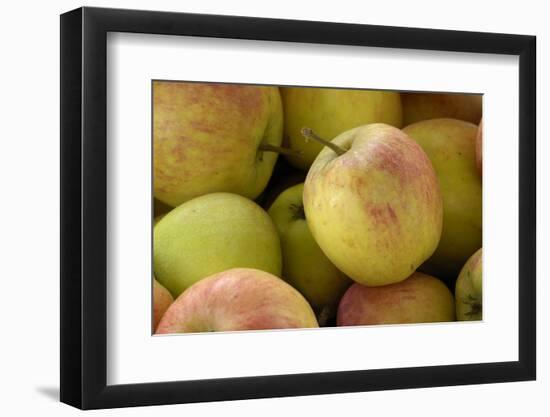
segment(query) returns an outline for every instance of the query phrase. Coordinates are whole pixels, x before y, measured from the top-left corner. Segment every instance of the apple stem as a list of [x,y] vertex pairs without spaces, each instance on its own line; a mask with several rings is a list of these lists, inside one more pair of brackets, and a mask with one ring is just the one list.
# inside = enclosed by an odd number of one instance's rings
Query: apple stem
[[261,151],[268,152],[275,152],[280,154],[291,155],[298,155],[302,153],[301,151],[291,149],[273,145],[266,143],[265,144],[261,144],[258,149]]
[[307,140],[312,139],[318,142],[334,151],[338,156],[342,155],[346,153],[346,151],[337,145],[320,137],[310,128],[305,127],[301,129],[301,133]]

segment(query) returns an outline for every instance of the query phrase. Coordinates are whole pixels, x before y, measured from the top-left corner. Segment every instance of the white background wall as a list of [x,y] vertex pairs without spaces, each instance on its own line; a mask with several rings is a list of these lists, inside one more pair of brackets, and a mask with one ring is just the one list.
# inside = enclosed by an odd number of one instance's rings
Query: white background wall
[[[2,7],[0,63],[1,81],[0,97],[1,119],[0,178],[3,194],[1,209],[2,281],[0,307],[2,342],[0,346],[0,409],[3,415],[75,415],[74,409],[58,403],[59,269],[59,14],[82,5],[76,1],[65,0],[54,2],[8,2]],[[533,34],[538,37],[538,132],[539,144],[538,343],[538,381],[535,382],[320,396],[100,411],[93,415],[139,415],[248,416],[314,414],[320,416],[357,414],[368,415],[446,416],[520,414],[541,416],[549,413],[550,369],[548,355],[550,339],[550,303],[544,303],[549,293],[549,267],[544,255],[550,248],[550,221],[542,213],[550,211],[549,192],[542,189],[550,174],[550,165],[541,165],[550,156],[548,144],[542,140],[550,134],[549,124],[541,116],[548,113],[549,85],[542,72],[549,73],[550,35],[543,2],[532,0],[509,3],[492,1],[484,2],[465,0],[460,2],[410,1],[357,2],[341,0],[331,3],[287,1],[267,2],[240,0],[204,0],[191,2],[161,0],[89,1],[85,5],[318,20],[449,29]]]

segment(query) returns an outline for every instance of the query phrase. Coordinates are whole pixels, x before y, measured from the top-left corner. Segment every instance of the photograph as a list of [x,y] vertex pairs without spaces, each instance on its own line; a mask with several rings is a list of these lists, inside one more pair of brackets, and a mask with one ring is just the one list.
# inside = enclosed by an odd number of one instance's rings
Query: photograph
[[417,1],[264,2],[252,0],[103,0],[47,2],[7,2],[2,11],[2,157],[4,293],[0,306],[3,323],[0,417],[36,416],[91,417],[333,417],[374,416],[435,417],[550,416],[550,361],[544,357],[550,346],[550,256],[550,162],[550,123],[544,115],[550,108],[550,26],[543,2]]
[[151,328],[154,336],[186,333],[223,332],[483,321],[482,248],[482,114],[483,92],[410,91],[245,84],[156,79],[151,81],[152,113],[152,167],[153,194],[152,243],[153,259]]
[[80,409],[96,409],[337,394],[403,390],[529,381],[537,379],[536,200],[536,37],[505,27],[496,32],[409,23],[400,26],[299,16],[294,19],[248,15],[83,7],[62,13],[60,28],[60,221],[60,401]]

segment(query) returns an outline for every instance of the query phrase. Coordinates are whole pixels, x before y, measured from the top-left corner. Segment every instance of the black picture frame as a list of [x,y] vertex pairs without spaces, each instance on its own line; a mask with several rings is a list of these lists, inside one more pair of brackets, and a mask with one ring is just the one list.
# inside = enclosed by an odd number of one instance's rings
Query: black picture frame
[[[61,310],[61,401],[82,409],[88,409],[336,393],[532,380],[536,378],[536,120],[536,38],[532,36],[287,20],[84,7],[61,15]],[[121,32],[277,41],[514,55],[519,57],[519,294],[519,361],[488,363],[270,376],[264,376],[108,386],[106,382],[107,344],[106,284],[107,186],[106,38],[108,32]]]

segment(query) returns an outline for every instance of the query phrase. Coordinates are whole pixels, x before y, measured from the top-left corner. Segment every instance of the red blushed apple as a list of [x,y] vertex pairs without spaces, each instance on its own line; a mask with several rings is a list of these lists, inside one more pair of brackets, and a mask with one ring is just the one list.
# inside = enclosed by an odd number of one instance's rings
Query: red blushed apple
[[296,290],[280,278],[263,271],[247,268],[236,268],[212,275],[195,283],[181,294],[165,313],[157,329],[156,334],[251,330],[318,327],[314,312],[303,296]]
[[423,273],[415,272],[407,279],[399,283],[376,287],[368,287],[356,283],[349,288],[340,301],[337,318],[337,326],[390,324],[444,322],[455,320],[454,299],[448,288],[439,280]]
[[174,300],[172,296],[169,291],[154,279],[153,284],[153,329],[156,329],[163,315]]
[[482,144],[483,138],[482,140],[483,132],[483,122],[481,121],[478,127],[478,129],[476,137],[476,166],[480,174],[481,176],[482,174]]

